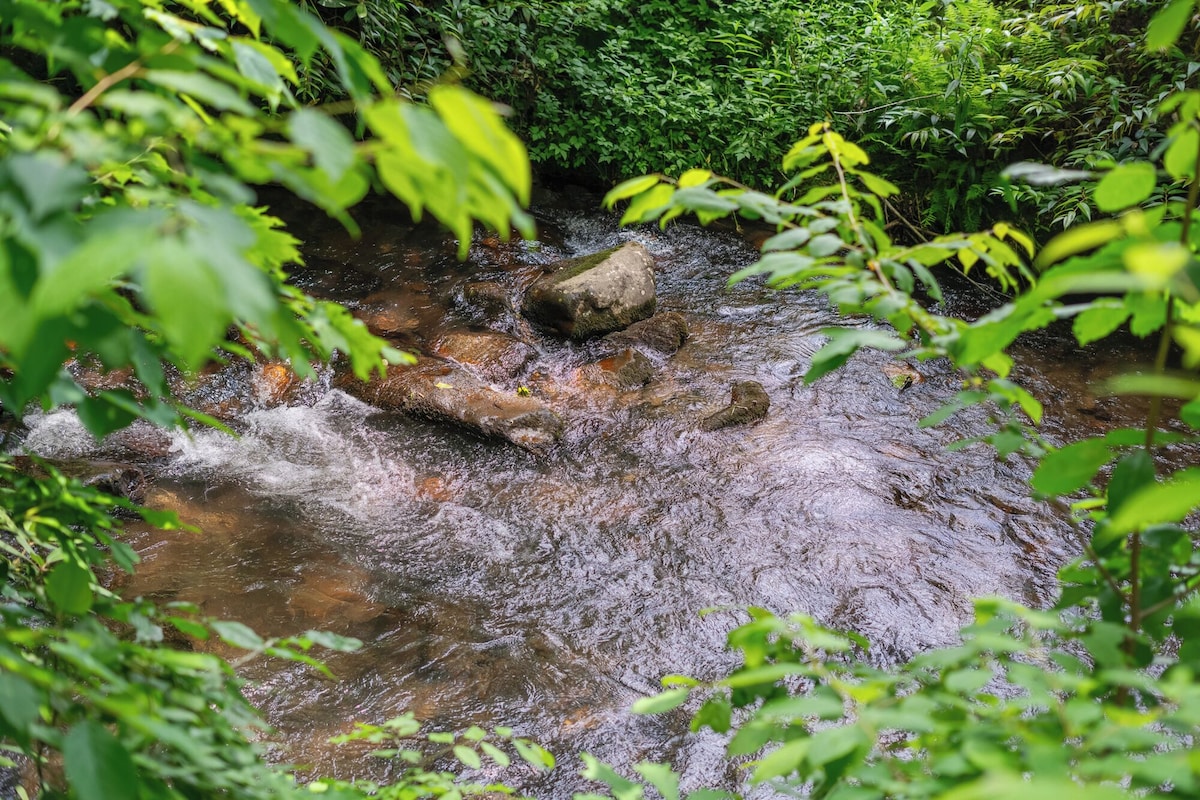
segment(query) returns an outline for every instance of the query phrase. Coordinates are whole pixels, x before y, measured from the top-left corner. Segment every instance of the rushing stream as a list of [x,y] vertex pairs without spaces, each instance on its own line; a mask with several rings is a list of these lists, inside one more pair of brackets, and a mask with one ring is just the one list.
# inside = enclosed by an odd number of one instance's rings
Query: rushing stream
[[[279,731],[272,757],[349,776],[373,774],[358,750],[345,754],[323,743],[356,720],[379,721],[409,709],[440,728],[508,724],[557,753],[562,765],[550,777],[530,778],[516,769],[502,776],[543,797],[564,797],[583,786],[570,755],[585,750],[617,764],[668,757],[686,770],[685,788],[722,779],[721,743],[713,737],[682,737],[686,717],[634,718],[626,709],[669,671],[712,677],[732,662],[721,646],[738,612],[698,615],[705,607],[759,605],[778,611],[802,610],[869,636],[875,661],[889,663],[954,639],[978,595],[999,594],[1037,605],[1051,599],[1054,571],[1077,547],[1064,513],[1028,499],[1026,464],[1001,462],[983,445],[949,453],[946,444],[987,430],[984,412],[965,414],[934,430],[916,424],[954,393],[957,377],[942,365],[920,365],[925,380],[899,391],[882,370],[886,357],[869,352],[810,387],[800,378],[825,326],[842,324],[816,295],[771,292],[752,282],[726,290],[726,276],[755,257],[738,236],[686,226],[621,230],[611,217],[561,204],[540,208],[541,244],[501,244],[481,236],[463,265],[443,237],[376,219],[357,242],[322,221],[304,223],[309,268],[297,278],[308,289],[351,302],[385,296],[406,314],[409,345],[483,321],[459,302],[464,281],[493,280],[517,291],[544,263],[637,239],[655,256],[660,309],[680,312],[691,334],[678,354],[655,358],[656,377],[637,391],[580,387],[576,369],[597,356],[593,348],[535,334],[511,313],[490,324],[531,341],[538,356],[505,390],[528,385],[567,421],[563,442],[542,455],[374,409],[318,382],[281,407],[257,407],[252,398],[234,416],[240,439],[209,430],[174,436],[169,453],[155,462],[147,504],[171,508],[204,530],[200,536],[132,528],[131,538],[145,560],[125,593],[197,602],[207,614],[242,620],[266,635],[322,628],[364,640],[360,653],[330,657],[336,684],[294,665],[249,664],[250,693]],[[1028,382],[1048,396],[1051,434],[1073,439],[1137,411],[1088,400],[1081,386],[1107,362],[1083,361],[1070,346],[1050,340],[1026,349]],[[25,445],[46,456],[129,455],[118,443],[95,448],[69,412],[33,419]],[[727,403],[732,381],[758,380],[771,396],[770,414],[759,424],[707,433],[696,430],[697,419]]]

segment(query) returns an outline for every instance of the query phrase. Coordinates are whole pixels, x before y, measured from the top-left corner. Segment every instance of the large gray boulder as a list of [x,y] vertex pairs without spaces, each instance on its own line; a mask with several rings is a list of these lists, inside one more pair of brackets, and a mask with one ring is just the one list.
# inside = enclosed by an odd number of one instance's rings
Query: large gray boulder
[[389,368],[385,377],[362,382],[347,374],[339,380],[339,387],[366,402],[386,410],[396,411],[464,428],[488,437],[502,438],[521,447],[536,451],[549,446],[562,435],[563,421],[538,399],[496,391],[466,370],[443,360],[421,357],[415,366]]
[[526,292],[521,312],[533,322],[576,340],[580,340],[622,329],[653,314],[656,306],[653,259],[644,246],[631,242],[614,249],[557,263],[548,267],[550,271],[535,281]]

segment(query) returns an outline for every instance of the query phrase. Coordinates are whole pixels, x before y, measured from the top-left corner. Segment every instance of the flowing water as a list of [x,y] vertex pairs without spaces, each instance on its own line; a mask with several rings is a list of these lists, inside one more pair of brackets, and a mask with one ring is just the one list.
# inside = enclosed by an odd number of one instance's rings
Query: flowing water
[[[178,510],[202,535],[130,529],[144,562],[125,593],[196,602],[210,615],[239,619],[272,636],[316,627],[363,639],[361,652],[329,658],[337,683],[293,665],[249,664],[250,694],[278,729],[272,756],[349,777],[376,774],[367,759],[323,744],[358,720],[377,722],[410,709],[439,728],[508,724],[564,757],[584,750],[619,764],[669,757],[685,770],[685,788],[723,779],[719,740],[684,736],[686,717],[636,718],[626,709],[668,672],[714,677],[733,662],[722,650],[725,633],[742,617],[733,609],[700,617],[702,608],[760,606],[781,612],[800,610],[870,637],[874,660],[891,664],[919,650],[952,642],[978,596],[996,594],[1035,604],[1051,600],[1056,567],[1076,551],[1075,535],[1060,511],[1028,499],[1026,464],[1001,461],[983,445],[949,453],[947,443],[987,431],[984,413],[968,413],[934,430],[917,424],[952,395],[958,378],[943,365],[921,365],[924,381],[899,391],[882,370],[886,357],[869,352],[810,387],[800,377],[828,325],[845,325],[815,295],[773,292],[751,283],[726,290],[726,276],[755,257],[738,236],[684,226],[623,230],[608,216],[558,205],[539,209],[540,244],[502,244],[480,236],[464,265],[441,236],[375,219],[359,242],[311,219],[303,227],[310,267],[297,278],[308,289],[348,301],[384,297],[411,318],[405,343],[485,322],[456,301],[466,280],[496,280],[516,292],[544,263],[635,239],[656,259],[660,310],[679,311],[689,322],[691,337],[677,355],[655,358],[656,378],[638,392],[579,388],[576,369],[598,355],[595,348],[536,335],[511,314],[486,323],[532,339],[539,356],[502,389],[530,386],[567,420],[563,442],[540,456],[433,424],[384,414],[318,382],[277,408],[248,399],[234,416],[240,439],[210,430],[176,436],[156,462],[147,504]],[[1049,399],[1049,434],[1073,438],[1136,416],[1138,408],[1089,401],[1083,386],[1106,362],[1048,338],[1024,350],[1034,365],[1023,377]],[[118,443],[94,448],[69,412],[34,419],[25,444],[47,456],[128,455]],[[731,382],[750,379],[764,384],[773,405],[760,424],[708,433],[696,430],[697,419],[727,403]],[[560,758],[564,766],[545,778],[509,771],[504,777],[543,797],[565,797],[582,785],[572,758]],[[228,382],[245,394],[248,380],[236,375]]]

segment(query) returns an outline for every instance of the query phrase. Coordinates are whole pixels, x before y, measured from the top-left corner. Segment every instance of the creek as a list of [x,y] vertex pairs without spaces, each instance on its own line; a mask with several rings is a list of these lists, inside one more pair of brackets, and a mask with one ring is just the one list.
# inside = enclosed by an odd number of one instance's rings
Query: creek
[[[479,234],[465,263],[442,234],[372,216],[357,241],[321,218],[299,224],[309,265],[296,278],[308,290],[352,303],[383,293],[404,313],[401,343],[417,347],[448,331],[493,327],[530,341],[537,355],[503,390],[527,386],[567,422],[562,442],[542,454],[374,409],[317,380],[279,406],[257,401],[248,377],[236,371],[203,391],[245,397],[230,415],[239,438],[208,429],[173,435],[158,458],[142,461],[153,477],[146,504],[175,510],[202,535],[129,528],[144,564],[122,587],[126,595],[192,601],[210,615],[239,620],[270,636],[321,628],[364,640],[362,651],[328,657],[336,683],[295,664],[249,663],[249,695],[278,730],[270,745],[272,758],[350,777],[380,774],[362,752],[324,744],[356,720],[378,722],[409,709],[438,728],[509,725],[559,755],[560,767],[548,776],[491,772],[541,797],[563,798],[584,787],[572,755],[585,750],[618,765],[667,758],[685,770],[684,789],[725,779],[719,738],[686,735],[686,716],[633,717],[627,708],[669,672],[715,677],[732,664],[723,639],[747,605],[807,613],[870,638],[872,659],[884,665],[954,640],[978,596],[997,594],[1037,605],[1053,599],[1055,569],[1078,550],[1065,512],[1029,498],[1027,465],[979,445],[951,452],[947,444],[988,431],[985,411],[971,411],[933,429],[917,423],[951,397],[960,380],[945,364],[919,364],[922,380],[899,390],[883,370],[887,356],[861,352],[843,369],[807,387],[801,375],[830,325],[865,324],[836,317],[815,294],[771,291],[752,281],[726,289],[727,276],[756,257],[739,235],[691,227],[620,229],[613,219],[562,193],[534,208],[542,231],[537,243],[501,243]],[[495,281],[515,291],[549,262],[631,240],[645,244],[656,261],[659,308],[684,315],[691,335],[676,355],[652,357],[656,376],[642,390],[581,388],[577,369],[597,355],[592,347],[538,334],[510,313],[487,321],[459,302],[465,281]],[[1047,335],[1017,349],[1021,380],[1047,403],[1047,434],[1067,441],[1139,417],[1137,403],[1092,400],[1086,385],[1129,361],[1134,345],[1085,354],[1061,336]],[[134,458],[122,443],[93,444],[69,411],[32,417],[24,445],[45,456]],[[769,415],[756,425],[701,433],[696,421],[728,402],[730,384],[758,380],[772,398]],[[979,292],[959,286],[947,302],[962,314],[979,313]]]

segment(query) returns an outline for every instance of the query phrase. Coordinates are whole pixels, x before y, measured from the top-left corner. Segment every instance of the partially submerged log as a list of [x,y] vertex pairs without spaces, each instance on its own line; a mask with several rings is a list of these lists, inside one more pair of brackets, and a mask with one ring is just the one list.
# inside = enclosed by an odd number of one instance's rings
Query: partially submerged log
[[385,377],[362,382],[348,375],[339,380],[340,388],[366,402],[385,410],[401,412],[433,421],[454,425],[488,437],[501,438],[529,450],[540,450],[554,443],[561,436],[563,425],[562,419],[534,397],[498,392],[464,369],[442,360],[422,357],[415,366],[390,368]]

